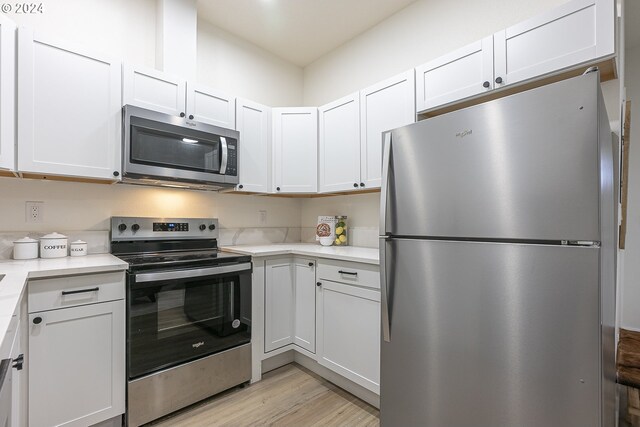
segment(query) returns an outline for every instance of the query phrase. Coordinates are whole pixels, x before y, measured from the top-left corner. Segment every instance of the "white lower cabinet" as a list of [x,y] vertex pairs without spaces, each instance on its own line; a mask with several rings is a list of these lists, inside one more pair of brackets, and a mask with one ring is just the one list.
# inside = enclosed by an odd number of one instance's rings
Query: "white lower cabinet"
[[265,353],[293,343],[293,325],[294,281],[293,266],[290,258],[266,260],[265,271],[265,288],[264,292],[265,298]]
[[374,393],[379,394],[380,369],[380,289],[377,266],[366,264],[333,260],[319,260],[297,256],[290,256],[265,260],[264,303],[264,352],[261,356],[263,360],[286,351],[295,350],[354,383]]
[[306,259],[296,258],[294,261],[294,275],[295,279],[294,292],[295,299],[294,306],[294,344],[312,353],[315,353],[316,347],[316,274],[315,261],[311,259]]
[[285,257],[266,261],[265,270],[265,339],[265,353],[293,344],[310,352],[315,353],[316,319],[315,315],[316,301],[315,260],[309,259]]
[[317,309],[317,359],[320,364],[373,392],[379,394],[380,372],[380,292],[376,290],[320,279],[321,287],[319,294]]
[[[87,304],[87,300],[98,294],[98,302],[103,289],[117,284],[112,283],[113,273],[103,275],[77,276],[71,278],[86,277],[86,287],[78,288],[76,283],[71,283],[72,294],[65,294],[65,279],[46,279],[41,282],[45,288],[40,291],[39,297],[50,298],[50,310],[28,313],[29,339],[28,365],[29,369],[29,423],[31,427],[59,426],[76,427],[93,425],[123,414],[125,410],[125,303],[123,299]],[[29,282],[29,311],[32,311],[31,303],[41,283],[37,280]],[[51,291],[51,286],[57,280],[61,284],[56,296]],[[120,281],[121,291],[124,294],[124,283]],[[99,282],[104,275],[105,281]]]

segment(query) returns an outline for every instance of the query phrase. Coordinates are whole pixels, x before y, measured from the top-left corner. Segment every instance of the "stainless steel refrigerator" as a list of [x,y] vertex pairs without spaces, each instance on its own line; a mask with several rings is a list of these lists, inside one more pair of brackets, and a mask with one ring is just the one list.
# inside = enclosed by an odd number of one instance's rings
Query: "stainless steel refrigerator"
[[606,427],[614,425],[615,388],[614,343],[616,221],[615,217],[614,151],[597,72],[435,117],[384,134],[380,238],[383,338],[381,348],[381,423],[382,427],[411,426],[440,427]]

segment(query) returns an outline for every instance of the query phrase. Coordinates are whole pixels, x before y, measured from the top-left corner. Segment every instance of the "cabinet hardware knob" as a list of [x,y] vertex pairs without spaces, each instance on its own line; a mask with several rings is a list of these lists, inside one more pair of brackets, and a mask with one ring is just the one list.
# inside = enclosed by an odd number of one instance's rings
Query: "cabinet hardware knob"
[[36,325],[41,323],[43,319],[40,317],[36,317],[33,319],[33,323],[36,324]]
[[319,287],[323,284],[321,282],[317,282],[316,285],[318,287]]
[[503,81],[502,77],[498,77],[495,79],[495,83],[500,84],[503,82]]
[[485,81],[483,84],[484,89],[485,88],[489,88],[490,87],[490,83],[489,81]]
[[313,262],[309,262],[308,265],[309,267],[313,267],[314,265],[314,263]]
[[114,177],[117,177],[121,174],[117,171],[114,171],[113,174]]
[[277,187],[276,190],[279,191],[280,191],[280,187]]
[[23,369],[24,358],[24,354],[20,354],[17,358],[13,359],[13,363],[12,367],[17,369],[18,371]]
[[359,184],[355,183],[353,184],[354,188],[357,188],[359,186],[357,185]]
[[365,183],[361,182],[360,185],[360,187],[365,187]]
[[212,231],[215,230],[216,227],[215,224],[210,224],[208,228]]
[[243,185],[241,183],[238,187],[239,189],[243,189]]
[[194,118],[194,116],[193,115],[189,115],[189,119],[193,120]]
[[180,117],[185,117],[185,113],[183,112],[181,112],[180,115]]

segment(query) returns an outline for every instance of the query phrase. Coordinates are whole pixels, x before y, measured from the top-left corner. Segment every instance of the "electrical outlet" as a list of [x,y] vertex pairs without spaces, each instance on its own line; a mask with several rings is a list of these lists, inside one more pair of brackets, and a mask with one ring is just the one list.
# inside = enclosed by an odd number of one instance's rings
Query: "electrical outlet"
[[25,205],[26,207],[26,222],[31,223],[39,223],[43,222],[44,208],[44,202],[40,201],[27,201]]
[[259,213],[260,225],[266,225],[267,223],[267,211],[265,210],[260,210],[258,211]]

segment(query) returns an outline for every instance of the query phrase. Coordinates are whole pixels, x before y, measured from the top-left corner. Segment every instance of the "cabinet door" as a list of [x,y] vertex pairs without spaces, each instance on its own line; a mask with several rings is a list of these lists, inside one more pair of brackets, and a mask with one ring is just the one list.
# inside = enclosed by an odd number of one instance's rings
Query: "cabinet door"
[[[11,357],[13,361],[12,381],[11,388],[12,386],[11,425],[14,426],[22,426],[27,424],[23,418],[23,410],[26,402],[23,402],[22,397],[25,377],[24,376],[24,351],[21,337],[22,333],[20,320],[16,328],[16,334],[12,348]],[[22,360],[21,367],[20,364],[20,360]]]
[[[29,314],[29,426],[34,427],[60,425],[75,427],[92,425],[124,413],[125,407],[125,319],[124,300]],[[40,323],[33,323],[36,318],[42,319]]]
[[18,131],[20,136],[18,147],[18,169],[22,172],[71,176],[102,179],[113,179],[120,175],[121,161],[121,62],[85,52],[62,43],[54,42],[35,34],[29,29],[21,27],[18,31]]
[[328,281],[322,281],[318,307],[318,342],[317,346],[319,363],[364,387],[379,394],[380,362],[380,292]]
[[380,188],[381,182],[382,160],[382,132],[407,125],[414,122],[416,113],[415,106],[415,78],[414,69],[368,87],[360,92],[361,106],[361,173],[361,181],[365,188]]
[[177,116],[186,112],[185,101],[186,103],[185,80],[168,75],[158,70],[142,67],[134,67],[126,64],[123,68],[123,105],[133,105],[155,111]]
[[416,68],[416,94],[417,110],[421,111],[430,109],[483,93],[494,88],[493,55],[493,37],[490,36],[473,43]]
[[294,292],[295,299],[294,304],[294,321],[295,325],[294,330],[294,344],[312,353],[315,353],[316,347],[316,277],[315,260],[309,259],[294,259],[294,266],[295,283]]
[[15,120],[16,98],[16,28],[15,24],[5,17],[0,16],[0,169],[15,170],[15,155],[16,135]]
[[291,259],[287,258],[266,261],[265,270],[265,349],[265,353],[287,345],[293,343],[294,311],[293,313],[294,299],[294,272]]
[[240,155],[239,176],[239,185],[235,188],[239,191],[269,193],[271,188],[271,155],[272,151],[271,140],[271,108],[245,99],[237,99],[236,106],[236,117],[237,129],[240,133],[241,139],[239,146]]
[[299,108],[277,108],[273,109],[274,178],[273,191],[277,193],[317,193],[317,108],[301,107]]
[[355,93],[319,108],[319,192],[332,192],[358,189],[360,185],[360,107],[359,92]]
[[499,32],[494,35],[496,78],[502,81],[501,85],[514,83],[570,67],[602,57],[614,54],[614,2],[607,0],[573,0],[545,13]]
[[187,113],[189,118],[200,122],[231,129],[236,129],[235,102],[235,98],[216,90],[210,89],[200,85],[189,83],[187,85]]

